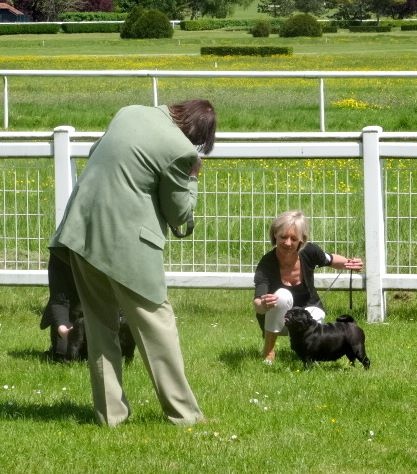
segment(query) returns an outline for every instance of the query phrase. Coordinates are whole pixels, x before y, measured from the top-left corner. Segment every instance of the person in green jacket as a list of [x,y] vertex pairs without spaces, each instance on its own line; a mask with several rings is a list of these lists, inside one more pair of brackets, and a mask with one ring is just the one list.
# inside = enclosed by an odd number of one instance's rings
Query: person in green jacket
[[115,426],[129,418],[130,408],[122,386],[122,361],[118,332],[118,309],[123,310],[166,417],[174,424],[191,425],[204,418],[186,378],[173,310],[168,300],[163,263],[163,251],[169,227],[176,228],[192,220],[197,198],[197,177],[202,163],[199,153],[209,154],[215,144],[216,115],[212,104],[205,100],[195,99],[168,106],[164,105],[153,107],[134,105],[122,108],[112,120],[103,136],[93,145],[86,167],[75,185],[65,210],[63,218],[50,243],[50,251],[70,263],[85,318],[90,372],[95,412],[99,424]]

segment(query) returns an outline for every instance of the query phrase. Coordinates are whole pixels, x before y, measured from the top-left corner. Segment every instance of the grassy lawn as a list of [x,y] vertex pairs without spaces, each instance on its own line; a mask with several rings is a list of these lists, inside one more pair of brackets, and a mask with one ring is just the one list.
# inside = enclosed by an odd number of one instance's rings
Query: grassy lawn
[[[354,295],[354,314],[367,334],[367,353],[372,361],[370,371],[364,371],[361,365],[349,367],[345,358],[333,363],[320,363],[306,371],[290,350],[287,338],[278,341],[278,361],[271,367],[264,366],[260,360],[261,336],[251,310],[252,291],[196,290],[170,290],[170,296],[176,312],[188,377],[205,414],[209,420],[207,424],[184,429],[171,426],[164,421],[149,381],[137,354],[132,365],[125,369],[125,387],[133,412],[130,423],[113,430],[94,426],[87,366],[83,362],[66,365],[46,363],[41,354],[48,346],[48,334],[39,330],[39,315],[48,294],[44,288],[14,289],[1,288],[0,293],[0,333],[2,344],[0,355],[0,461],[4,472],[61,472],[64,468],[76,473],[140,472],[211,473],[327,473],[335,470],[345,473],[411,473],[417,469],[414,427],[417,388],[415,379],[417,326],[411,306],[416,304],[414,295],[395,294],[396,308],[389,316],[389,323],[369,325],[364,320],[364,301],[360,293]],[[323,296],[330,320],[347,309],[347,293],[328,292]]]
[[[3,472],[58,473],[68,470],[75,473],[283,473],[411,473],[417,470],[414,420],[417,406],[415,293],[389,292],[387,323],[367,325],[365,294],[355,292],[353,314],[365,331],[371,368],[365,372],[361,366],[349,367],[346,360],[319,364],[306,371],[291,351],[286,337],[278,342],[278,360],[272,368],[262,365],[259,352],[263,343],[251,307],[252,291],[204,290],[170,290],[169,294],[175,310],[189,379],[209,423],[184,430],[165,423],[144,368],[136,353],[134,364],[125,369],[125,387],[133,412],[130,422],[114,430],[99,428],[94,423],[87,366],[83,363],[64,365],[46,363],[42,353],[49,347],[48,333],[39,329],[40,314],[47,300],[47,288],[0,288],[0,465]],[[91,69],[276,70],[415,70],[417,34],[395,32],[389,35],[355,35],[344,32],[315,39],[281,39],[274,35],[262,42],[270,44],[287,44],[294,47],[295,56],[267,58],[219,58],[198,56],[200,45],[262,43],[241,32],[186,33],[177,30],[172,41],[121,41],[117,35],[72,35],[0,37],[0,69]],[[198,95],[210,98],[218,109],[220,131],[297,131],[318,129],[317,81],[305,80],[202,79],[182,80],[159,80],[160,103]],[[104,79],[10,78],[10,128],[18,130],[47,130],[66,123],[80,130],[103,130],[118,107],[131,103],[151,104],[151,84],[149,79]],[[327,130],[359,131],[363,126],[377,124],[388,130],[417,130],[417,97],[415,80],[369,80],[356,79],[326,81]],[[330,291],[322,294],[330,321],[348,310],[348,293]],[[53,186],[49,167],[45,174],[45,197],[51,200]],[[302,165],[292,162],[287,167],[302,176]],[[224,171],[222,162],[207,166],[210,172]],[[314,161],[318,174],[329,165]],[[15,163],[5,160],[6,176]],[[407,161],[406,166],[414,170],[415,164]],[[334,166],[347,167],[341,160]],[[360,203],[354,212],[361,213]],[[230,166],[243,166],[238,161]]]

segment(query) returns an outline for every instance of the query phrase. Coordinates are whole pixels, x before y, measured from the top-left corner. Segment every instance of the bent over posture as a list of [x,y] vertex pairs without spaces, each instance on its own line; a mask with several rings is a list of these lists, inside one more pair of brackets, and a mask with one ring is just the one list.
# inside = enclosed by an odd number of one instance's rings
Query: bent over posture
[[137,105],[124,107],[116,114],[102,138],[93,145],[88,162],[70,197],[63,219],[50,244],[50,250],[70,262],[84,313],[94,406],[99,424],[114,426],[129,418],[130,410],[122,385],[122,360],[118,332],[118,308],[123,311],[148,372],[165,415],[175,424],[193,424],[203,417],[186,378],[173,310],[168,300],[163,263],[163,252],[168,226],[177,227],[191,220],[197,197],[197,177],[201,164],[197,150],[207,154],[213,148],[216,124],[215,112],[211,104],[204,100],[191,100],[170,106],[149,107]]

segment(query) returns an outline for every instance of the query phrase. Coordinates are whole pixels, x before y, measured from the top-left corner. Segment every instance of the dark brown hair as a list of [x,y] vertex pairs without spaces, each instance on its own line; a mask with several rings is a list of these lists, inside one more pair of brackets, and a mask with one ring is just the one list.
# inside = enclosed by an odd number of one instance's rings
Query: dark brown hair
[[192,143],[198,147],[198,150],[207,155],[212,151],[215,139],[216,123],[216,115],[213,107],[209,101],[201,99],[195,99],[168,106],[172,118],[181,130]]

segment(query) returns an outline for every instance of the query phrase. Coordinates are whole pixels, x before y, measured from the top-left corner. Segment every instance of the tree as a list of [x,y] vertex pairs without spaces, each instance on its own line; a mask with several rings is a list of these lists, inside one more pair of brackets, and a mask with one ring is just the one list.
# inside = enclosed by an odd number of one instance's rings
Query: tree
[[84,0],[15,0],[14,5],[15,7],[30,17],[34,21],[58,21],[59,15],[65,11],[80,11],[84,5]]
[[338,10],[333,16],[336,20],[343,20],[348,22],[357,20],[362,21],[371,17],[370,13],[372,9],[371,2],[372,4],[372,0],[338,0],[336,3]]
[[113,0],[84,0],[84,5],[82,9],[82,11],[91,12],[98,11],[109,12],[113,11]]
[[296,9],[304,13],[318,14],[322,13],[325,8],[326,8],[326,4],[325,0],[295,0],[295,5]]
[[295,0],[261,0],[257,7],[257,11],[261,13],[265,13],[269,14],[274,17],[286,17],[292,14],[295,10]]

